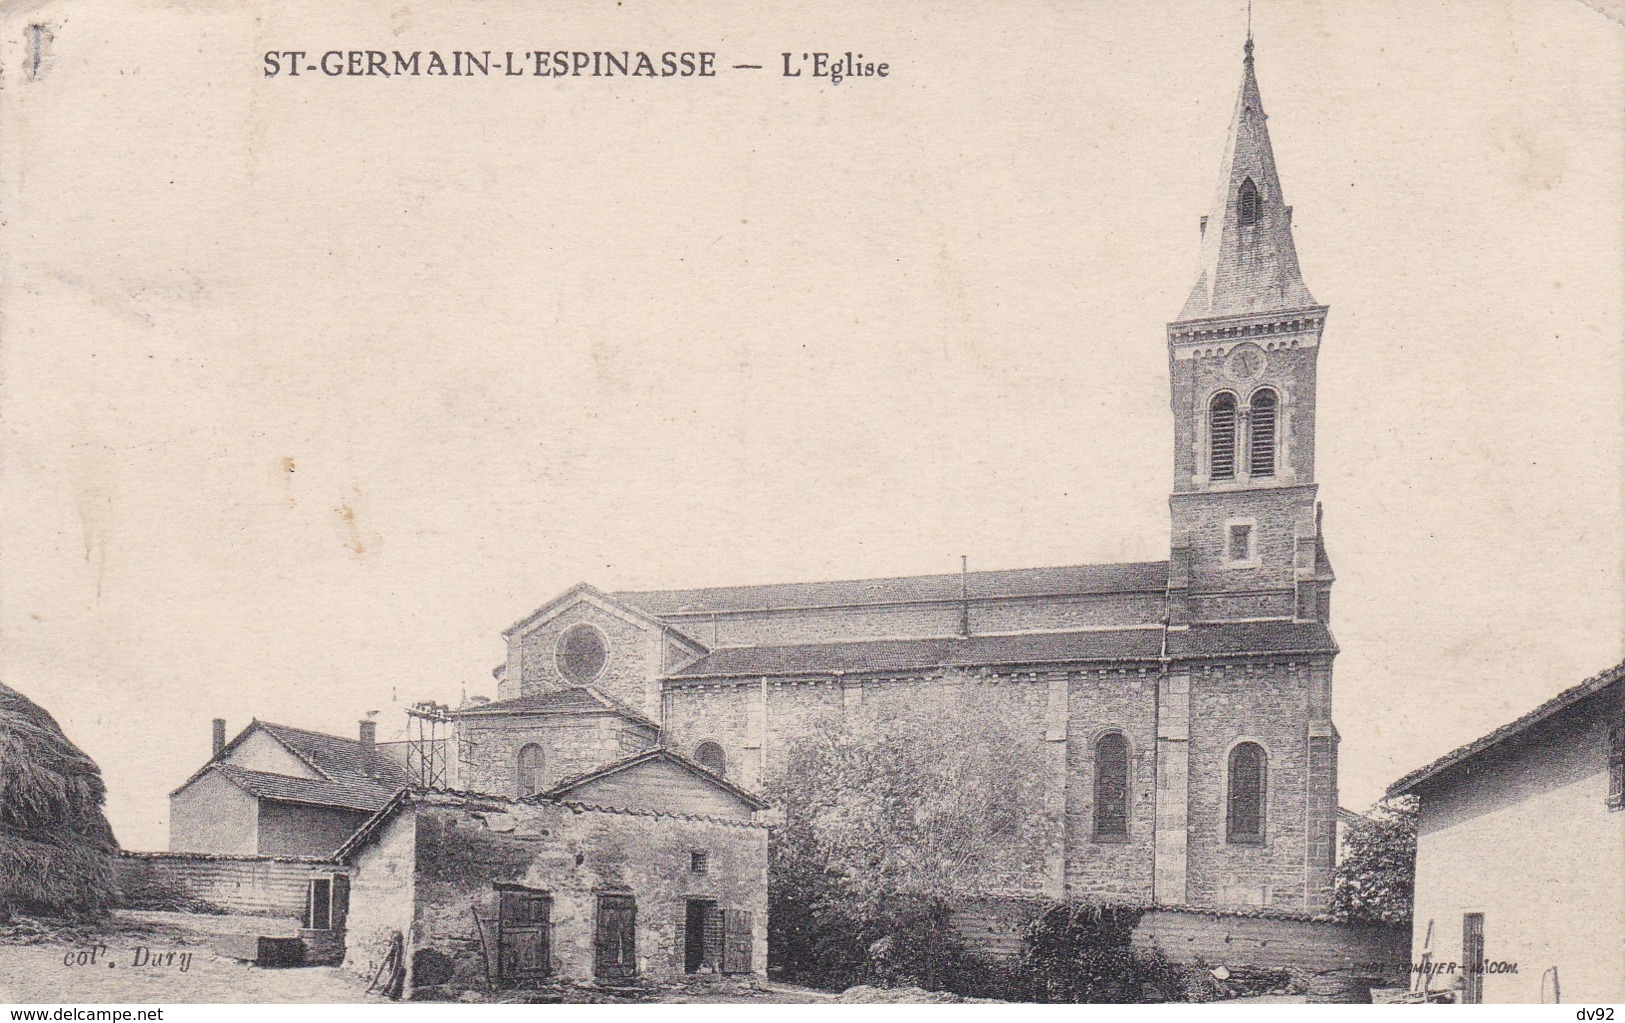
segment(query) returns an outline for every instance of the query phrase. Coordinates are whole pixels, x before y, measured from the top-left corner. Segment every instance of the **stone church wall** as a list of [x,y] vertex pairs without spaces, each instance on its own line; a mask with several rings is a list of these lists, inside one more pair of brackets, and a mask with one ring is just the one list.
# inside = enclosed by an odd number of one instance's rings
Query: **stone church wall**
[[654,744],[652,737],[643,737],[619,717],[608,714],[583,714],[579,715],[542,715],[485,719],[473,717],[461,718],[459,787],[466,790],[510,796],[518,795],[518,753],[525,744],[536,743],[544,750],[542,783],[545,788],[613,762]]
[[[1312,531],[1314,522],[1314,491],[1308,488],[1288,491],[1298,499],[1286,501],[1280,488],[1177,496],[1173,499],[1176,527],[1187,531],[1190,544],[1192,599],[1199,611],[1193,616],[1201,620],[1271,616],[1292,616],[1297,530],[1301,525]],[[1227,522],[1236,519],[1254,519],[1258,567],[1226,567]],[[1246,599],[1271,598],[1249,605]]]
[[[1335,736],[1310,737],[1310,722],[1319,716],[1311,701],[1316,682],[1307,663],[1267,665],[1226,664],[1195,672],[1192,684],[1187,898],[1196,905],[1320,910],[1325,904],[1330,878],[1335,811]],[[1011,852],[1010,869],[986,882],[1002,894],[1058,895],[1063,876],[1066,894],[1149,903],[1152,898],[1156,797],[1156,671],[1098,669],[1070,671],[1065,679],[1065,755],[1032,786],[1032,814],[1061,817],[1048,842]],[[765,723],[768,776],[781,774],[793,744],[820,722],[862,715],[881,715],[921,696],[927,680],[769,681]],[[729,778],[761,791],[762,687],[757,683],[668,689],[666,742],[687,755],[702,741],[718,741],[727,753]],[[1225,833],[1225,779],[1230,748],[1243,738],[1259,742],[1268,751],[1267,832],[1263,845],[1230,844]],[[1126,840],[1094,836],[1094,743],[1112,729],[1123,732],[1130,745],[1129,833]],[[977,702],[1039,749],[1047,749],[1048,684],[1037,676],[1008,676],[976,685]]]
[[[1076,672],[1069,678],[1068,697],[1066,802],[1066,889],[1070,895],[1149,903],[1151,898],[1156,798],[1156,672],[1097,670]],[[1128,741],[1130,754],[1128,835],[1126,839],[1094,836],[1095,770],[1094,745],[1108,731],[1121,731]]]
[[[1288,910],[1321,910],[1332,864],[1330,843],[1314,841],[1329,833],[1336,808],[1314,798],[1309,773],[1311,670],[1306,662],[1263,664],[1225,664],[1193,669],[1191,677],[1189,844],[1188,900],[1194,905],[1219,906],[1253,905]],[[1232,844],[1226,837],[1226,778],[1230,749],[1243,739],[1259,743],[1267,754],[1266,830],[1263,844]],[[1318,862],[1309,862],[1312,843],[1323,853]]]
[[607,660],[601,673],[589,683],[608,695],[653,717],[656,711],[644,707],[650,681],[661,673],[659,630],[605,612],[584,600],[526,632],[510,638],[509,664],[498,697],[504,699],[581,685],[561,676],[554,656],[562,632],[582,621],[599,628],[607,642]]

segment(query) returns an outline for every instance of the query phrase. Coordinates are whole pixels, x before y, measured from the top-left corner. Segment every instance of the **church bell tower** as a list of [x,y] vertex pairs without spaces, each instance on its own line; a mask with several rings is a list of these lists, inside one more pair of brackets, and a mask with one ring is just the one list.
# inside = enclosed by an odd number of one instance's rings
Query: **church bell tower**
[[1175,433],[1169,625],[1263,619],[1326,622],[1332,573],[1321,543],[1314,456],[1317,358],[1327,307],[1317,304],[1302,279],[1292,236],[1292,208],[1284,201],[1254,69],[1252,38],[1247,39],[1242,82],[1230,128],[1211,212],[1201,220],[1201,264],[1198,278],[1179,316],[1167,326]]

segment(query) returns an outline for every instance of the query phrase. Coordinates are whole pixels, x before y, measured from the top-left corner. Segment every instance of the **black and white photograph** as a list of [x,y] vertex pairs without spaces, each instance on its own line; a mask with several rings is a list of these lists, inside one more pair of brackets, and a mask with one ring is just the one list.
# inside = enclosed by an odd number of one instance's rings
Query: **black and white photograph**
[[0,993],[13,1019],[189,1020],[186,1006],[427,1004],[463,1018],[493,1004],[929,1004],[1302,1005],[1625,1004],[1625,1],[1222,0],[660,4],[649,0],[7,0],[0,16]]

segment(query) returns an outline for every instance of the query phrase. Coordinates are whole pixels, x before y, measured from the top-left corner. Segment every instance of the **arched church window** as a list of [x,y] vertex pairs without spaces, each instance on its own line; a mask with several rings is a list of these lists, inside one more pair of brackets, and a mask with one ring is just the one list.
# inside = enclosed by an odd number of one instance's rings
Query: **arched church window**
[[1210,428],[1210,478],[1214,480],[1234,479],[1236,462],[1236,443],[1237,407],[1234,395],[1224,392],[1214,396],[1210,404],[1209,424]]
[[720,744],[714,741],[704,741],[696,748],[694,760],[707,770],[719,777],[726,777],[726,757],[723,749]]
[[1238,194],[1237,203],[1237,219],[1239,224],[1244,226],[1254,224],[1259,220],[1261,212],[1261,199],[1257,188],[1250,176],[1243,181]]
[[555,659],[560,674],[567,680],[578,685],[584,685],[595,680],[602,671],[607,660],[607,643],[602,632],[593,625],[582,623],[570,627],[561,635],[557,645]]
[[1227,832],[1230,843],[1261,843],[1264,838],[1265,810],[1267,782],[1267,762],[1264,750],[1255,742],[1241,742],[1232,749],[1229,757],[1228,780]]
[[1277,412],[1278,400],[1274,390],[1262,389],[1251,398],[1249,419],[1250,429],[1249,474],[1254,477],[1268,477],[1275,475],[1276,453]]
[[540,745],[532,743],[523,746],[517,756],[516,770],[517,780],[516,785],[517,793],[520,797],[533,796],[543,792],[545,756],[543,749]]
[[1100,737],[1095,744],[1094,811],[1094,833],[1096,837],[1120,837],[1128,834],[1128,781],[1129,765],[1128,744],[1122,733],[1112,732]]

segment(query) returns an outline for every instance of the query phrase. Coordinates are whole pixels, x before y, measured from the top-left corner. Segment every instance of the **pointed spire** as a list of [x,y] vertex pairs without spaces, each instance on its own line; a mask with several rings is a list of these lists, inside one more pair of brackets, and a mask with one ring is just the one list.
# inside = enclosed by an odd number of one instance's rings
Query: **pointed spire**
[[1282,195],[1254,69],[1253,43],[1250,30],[1244,49],[1243,78],[1228,137],[1212,212],[1203,221],[1200,275],[1178,319],[1185,320],[1219,316],[1304,309],[1316,304],[1302,279],[1291,233],[1291,212]]

